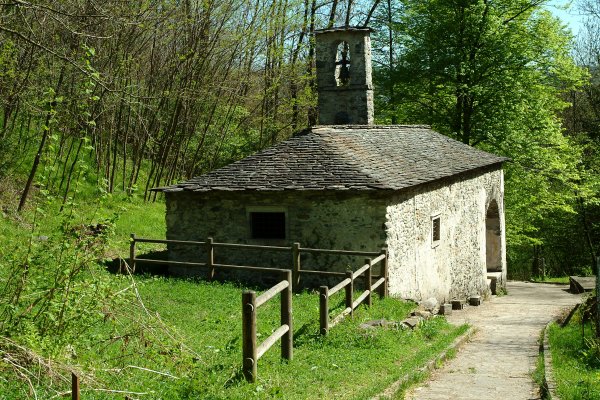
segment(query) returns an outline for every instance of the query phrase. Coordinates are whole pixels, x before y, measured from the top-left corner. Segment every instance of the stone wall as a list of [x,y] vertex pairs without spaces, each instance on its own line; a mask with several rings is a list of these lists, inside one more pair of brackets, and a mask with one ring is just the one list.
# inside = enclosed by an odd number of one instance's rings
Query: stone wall
[[[498,207],[499,225],[502,280],[498,285],[503,286],[506,280],[502,170],[471,172],[447,181],[428,184],[393,194],[388,192],[314,192],[308,191],[167,193],[167,235],[169,239],[204,241],[209,236],[216,242],[286,246],[298,241],[302,247],[332,249],[376,251],[387,245],[389,249],[389,287],[391,295],[418,300],[434,297],[441,301],[486,293],[486,215],[494,199]],[[215,263],[246,265],[275,268],[292,268],[292,253],[257,250],[240,250],[216,248]],[[249,212],[262,211],[286,212],[286,239],[251,239]],[[351,257],[303,255],[301,262],[304,269],[342,271],[358,269],[364,263],[364,257]],[[170,260],[204,262],[207,256],[203,248],[178,245],[169,245]],[[440,241],[433,243],[432,238],[432,218],[439,216],[441,224]],[[204,273],[205,269],[181,268],[171,268],[172,273]],[[303,278],[304,283],[313,285],[337,283],[336,279],[319,281]]]
[[[319,124],[325,125],[346,124],[372,124],[374,120],[372,75],[370,33],[368,29],[344,31],[342,30],[321,32],[316,35],[316,72],[318,91]],[[336,58],[339,44],[347,41],[349,45],[350,64],[349,68],[350,80],[347,85],[339,86],[336,80]]]
[[[439,300],[463,299],[471,295],[484,294],[488,291],[486,279],[486,216],[489,205],[495,200],[499,208],[503,280],[499,284],[504,285],[506,281],[506,267],[504,234],[503,185],[502,170],[497,169],[483,173],[472,173],[450,181],[445,181],[414,188],[396,195],[387,207],[386,224],[387,242],[389,253],[390,294],[417,300],[435,297]],[[440,240],[436,243],[432,239],[432,218],[439,216],[441,224]]]
[[[298,241],[302,247],[350,250],[379,251],[385,244],[385,232],[384,228],[386,199],[374,193],[351,194],[342,192],[280,192],[216,192],[194,193],[185,192],[167,193],[167,239],[202,241],[211,236],[215,242],[284,246],[289,246]],[[273,268],[291,268],[292,262],[291,252],[281,252],[257,250],[240,250],[216,248],[215,253],[215,263],[246,265]],[[262,211],[284,211],[286,215],[286,239],[251,239],[249,212]],[[343,271],[350,269],[355,270],[363,265],[364,257],[315,256],[306,254],[301,258],[302,268],[308,269]],[[169,256],[171,260],[204,262],[207,256],[203,248],[180,245],[169,245]],[[178,274],[191,272],[187,267],[171,268],[171,272]],[[205,270],[200,268],[194,272],[202,275]]]

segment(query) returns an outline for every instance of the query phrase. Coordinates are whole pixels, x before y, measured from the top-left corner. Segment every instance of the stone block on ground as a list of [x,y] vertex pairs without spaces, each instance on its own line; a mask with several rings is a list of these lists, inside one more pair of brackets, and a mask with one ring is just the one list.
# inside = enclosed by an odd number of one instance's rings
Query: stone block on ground
[[402,321],[402,324],[407,327],[411,329],[415,329],[421,322],[423,320],[422,318],[417,316],[413,316]]
[[481,296],[477,295],[478,296],[471,296],[469,299],[469,304],[472,306],[477,306],[481,305]]
[[465,302],[462,300],[452,300],[451,305],[452,303],[452,309],[455,310],[462,310],[464,307]]
[[412,317],[413,316],[421,317],[422,319],[426,320],[430,319],[433,315],[434,314],[430,311],[424,310],[416,310],[411,313]]
[[425,300],[420,303],[420,306],[425,310],[433,312],[433,311],[437,309],[439,304],[437,300],[437,299],[432,297]]
[[359,327],[366,330],[373,329],[381,327],[388,328],[395,328],[398,326],[398,322],[394,321],[389,321],[385,319],[380,319],[376,320],[373,320],[362,323]]
[[450,303],[444,303],[440,305],[439,312],[440,315],[451,315],[452,313],[452,304]]

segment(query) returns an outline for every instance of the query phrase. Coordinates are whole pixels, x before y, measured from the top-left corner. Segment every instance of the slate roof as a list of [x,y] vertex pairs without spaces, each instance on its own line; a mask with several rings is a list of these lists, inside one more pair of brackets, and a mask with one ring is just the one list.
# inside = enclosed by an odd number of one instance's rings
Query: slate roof
[[165,192],[191,191],[195,192],[224,191],[338,190],[398,190],[441,179],[472,170],[502,163],[508,159],[479,150],[435,132],[426,126],[395,126],[317,126],[265,150],[221,168],[179,184],[153,190]]

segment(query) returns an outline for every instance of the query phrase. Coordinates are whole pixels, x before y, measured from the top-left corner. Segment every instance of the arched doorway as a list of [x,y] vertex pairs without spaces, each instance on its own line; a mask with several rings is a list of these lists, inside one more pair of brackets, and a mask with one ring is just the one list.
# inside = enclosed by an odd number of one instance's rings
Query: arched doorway
[[497,200],[492,200],[489,205],[486,214],[486,232],[485,236],[486,240],[486,264],[487,278],[491,280],[491,288],[492,294],[496,294],[496,288],[502,279],[502,248],[500,215]]
[[501,242],[500,219],[498,205],[496,200],[492,200],[488,208],[486,215],[486,266],[487,272],[502,272]]

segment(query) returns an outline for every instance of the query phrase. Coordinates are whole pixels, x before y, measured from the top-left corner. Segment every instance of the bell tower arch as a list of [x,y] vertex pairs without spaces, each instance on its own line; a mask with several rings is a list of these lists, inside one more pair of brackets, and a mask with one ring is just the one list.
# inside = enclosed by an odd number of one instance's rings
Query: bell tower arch
[[345,27],[320,30],[315,32],[316,57],[316,68],[318,95],[319,125],[373,125],[373,92],[371,59],[370,28],[359,28]]

